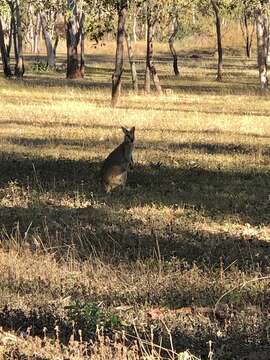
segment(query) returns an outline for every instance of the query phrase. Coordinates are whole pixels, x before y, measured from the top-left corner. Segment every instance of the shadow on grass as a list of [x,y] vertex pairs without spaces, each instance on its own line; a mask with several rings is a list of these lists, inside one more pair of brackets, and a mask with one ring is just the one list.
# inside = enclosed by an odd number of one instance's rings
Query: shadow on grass
[[[254,81],[247,81],[251,78],[240,74],[231,74],[235,80],[230,79],[226,82],[226,73],[224,76],[224,82],[218,84],[215,80],[215,66],[208,66],[209,70],[213,70],[213,74],[209,74],[211,81],[206,81],[199,77],[184,76],[177,83],[173,75],[161,73],[160,77],[163,86],[171,88],[175,93],[182,92],[203,95],[207,93],[214,93],[219,95],[227,93],[233,95],[244,95],[249,94],[260,95],[261,92],[256,84],[256,79],[254,76]],[[8,83],[12,83],[16,86],[18,82],[32,88],[41,87],[52,87],[76,88],[89,90],[90,89],[111,89],[111,77],[113,70],[113,62],[112,67],[108,68],[103,66],[92,66],[86,67],[86,78],[74,80],[66,79],[64,72],[59,73],[50,73],[26,74],[23,80],[18,80],[14,79]],[[132,83],[129,76],[129,71],[126,70],[123,75],[123,88],[127,90],[132,90]],[[138,70],[139,77],[143,80],[144,73],[142,70]],[[240,76],[248,80],[246,81],[239,81]],[[129,69],[127,63],[126,69]]]
[[23,83],[29,86],[37,87],[66,87],[70,88],[91,89],[98,89],[96,88],[105,89],[110,89],[111,87],[111,82],[101,81],[99,82],[95,81],[91,81],[84,79],[79,79],[75,80],[62,78],[56,78],[48,75],[44,75],[41,77],[34,76],[28,75],[30,76],[25,77],[23,81]]
[[[5,127],[8,125],[14,125],[19,126],[47,128],[53,127],[70,128],[84,128],[106,130],[110,130],[115,129],[119,130],[119,125],[104,125],[90,124],[88,125],[84,123],[83,124],[76,122],[65,122],[63,121],[59,122],[55,120],[49,121],[44,121],[41,123],[35,123],[27,121],[21,120],[0,120],[0,127]],[[238,132],[227,130],[212,129],[206,130],[189,130],[167,129],[168,133],[180,134],[201,135],[209,135],[213,136],[218,135],[235,135],[247,137],[258,138],[262,138],[270,139],[270,135],[262,134],[258,134],[250,132]],[[154,127],[156,128],[146,127],[141,128],[136,131],[152,131],[163,130],[162,128]],[[14,137],[0,137],[8,141],[14,139]],[[19,144],[20,138],[15,138],[14,143]],[[27,145],[27,140],[31,141],[33,139],[25,138],[24,138]],[[50,143],[55,140],[53,138]],[[83,142],[81,140],[81,145]]]
[[[195,168],[176,168],[164,166],[157,168],[151,166],[136,165],[128,180],[129,188],[124,192],[117,191],[109,195],[102,193],[99,183],[98,173],[100,166],[98,162],[46,159],[38,158],[28,159],[7,155],[1,158],[0,186],[4,187],[9,186],[11,181],[16,181],[16,186],[23,187],[30,195],[29,205],[21,207],[15,195],[13,207],[0,207],[0,221],[7,234],[14,234],[19,225],[23,235],[31,223],[30,233],[40,233],[50,247],[65,249],[70,245],[83,257],[94,251],[113,261],[135,261],[142,258],[156,257],[159,251],[166,260],[174,256],[185,259],[190,263],[195,262],[212,266],[219,266],[221,257],[227,266],[235,261],[243,270],[255,262],[265,266],[269,263],[270,247],[268,242],[259,241],[256,236],[234,235],[228,232],[203,231],[192,227],[192,223],[206,217],[214,221],[225,221],[233,218],[240,222],[257,226],[269,224],[270,214],[268,197],[269,191],[269,174],[262,172],[218,171]],[[147,215],[133,218],[132,208],[169,206],[173,213],[172,219],[147,220]],[[183,210],[180,214],[174,213],[179,207]],[[66,204],[61,204],[62,198],[67,198]],[[1,197],[6,196],[4,188]]]
[[[144,346],[144,350],[151,354],[151,345],[149,342],[150,334],[153,333],[153,342],[159,346],[161,337],[163,349],[171,349],[171,340],[173,341],[175,352],[180,353],[185,352],[187,348],[192,354],[206,359],[209,353],[207,345],[210,337],[216,349],[223,349],[219,352],[215,350],[215,355],[217,359],[229,359],[226,355],[232,353],[239,359],[246,359],[250,353],[258,355],[263,353],[266,357],[259,357],[266,359],[269,349],[267,338],[267,320],[263,322],[261,330],[257,329],[250,334],[248,330],[241,329],[237,334],[232,333],[226,336],[226,339],[219,337],[213,330],[219,327],[216,325],[211,329],[207,328],[203,329],[200,323],[196,320],[189,323],[189,331],[185,329],[185,321],[183,321],[183,328],[179,327],[172,329],[170,334],[171,338],[166,330],[161,325],[153,325],[150,331],[151,321],[145,326],[143,331],[140,327],[135,331],[132,326],[122,325],[121,329],[125,331],[125,346],[131,346],[138,335],[145,341]],[[4,307],[0,313],[0,322],[4,331],[15,331],[20,334],[26,334],[29,328],[31,336],[37,336],[44,339],[44,328],[46,328],[47,342],[51,339],[56,339],[55,327],[58,327],[59,331],[58,340],[62,344],[68,345],[72,333],[75,340],[79,341],[78,330],[82,331],[83,337],[83,341],[89,341],[93,344],[99,340],[95,331],[95,325],[93,324],[90,329],[87,321],[73,324],[69,318],[57,315],[52,308],[44,309],[45,308],[33,309],[29,312],[21,310]],[[115,330],[119,334],[119,327],[115,329],[106,327],[103,331],[103,335],[111,339],[113,345]],[[168,353],[160,349],[160,354],[164,359],[168,357]],[[43,359],[36,356],[32,359]],[[190,330],[193,327],[193,334]],[[17,348],[16,355],[19,353]]]
[[[223,143],[217,143],[213,142],[209,143],[205,142],[192,142],[166,143],[158,141],[144,143],[139,140],[136,143],[136,148],[141,150],[145,149],[146,150],[150,148],[157,150],[164,151],[168,149],[172,152],[176,152],[184,150],[194,151],[213,155],[220,154],[228,155],[239,154],[252,155],[256,156],[259,152],[261,156],[270,156],[270,146],[264,145],[239,144],[227,142]],[[89,149],[97,147],[101,145],[104,146],[108,145],[108,151],[119,142],[119,140],[108,138],[102,141],[98,141],[93,139],[83,140],[79,139],[57,138],[39,138],[17,137],[3,137],[1,138],[11,144],[33,148],[33,147],[40,148],[38,147],[44,148],[58,146],[63,146],[71,148],[77,147]],[[185,131],[175,131],[180,134],[182,133],[199,134],[218,134],[218,132],[204,131],[199,132]],[[90,128],[100,128],[110,130],[117,127],[109,126],[99,126],[91,125]],[[62,127],[68,124],[59,123]],[[147,131],[152,129],[143,129]],[[72,127],[72,123],[68,125]]]

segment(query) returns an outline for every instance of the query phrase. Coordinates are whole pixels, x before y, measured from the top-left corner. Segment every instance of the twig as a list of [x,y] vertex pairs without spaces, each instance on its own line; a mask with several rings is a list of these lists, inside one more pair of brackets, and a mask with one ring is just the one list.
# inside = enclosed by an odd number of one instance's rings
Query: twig
[[214,311],[214,315],[216,313],[217,309],[217,307],[222,299],[229,294],[238,289],[240,290],[244,288],[247,285],[254,282],[270,279],[270,276],[262,276],[264,277],[260,277],[249,280],[242,283],[229,290],[222,295],[217,301],[215,305]]

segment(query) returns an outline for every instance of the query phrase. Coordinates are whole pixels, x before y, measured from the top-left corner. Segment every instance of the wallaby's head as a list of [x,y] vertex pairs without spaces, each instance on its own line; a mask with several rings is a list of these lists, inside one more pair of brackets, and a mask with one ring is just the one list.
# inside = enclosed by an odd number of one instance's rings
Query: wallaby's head
[[132,127],[130,130],[123,127],[122,126],[122,130],[125,136],[124,137],[124,142],[127,143],[134,143],[135,137],[135,127]]

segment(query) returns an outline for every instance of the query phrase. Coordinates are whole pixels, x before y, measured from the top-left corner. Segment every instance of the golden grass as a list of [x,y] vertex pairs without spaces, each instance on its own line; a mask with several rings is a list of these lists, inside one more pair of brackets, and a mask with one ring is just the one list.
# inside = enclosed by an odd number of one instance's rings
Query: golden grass
[[[216,342],[215,355],[223,359],[230,358],[230,351],[247,353],[250,344],[259,347],[264,345],[267,337],[269,298],[269,282],[267,278],[241,287],[242,283],[269,273],[269,156],[270,152],[269,99],[257,91],[257,76],[254,59],[248,62],[241,57],[226,57],[224,83],[215,83],[215,58],[205,55],[196,60],[189,58],[187,49],[182,61],[182,77],[176,80],[171,74],[170,64],[161,56],[158,66],[164,86],[174,90],[171,96],[131,94],[129,74],[125,73],[123,94],[118,109],[110,108],[110,82],[113,65],[111,57],[101,64],[93,55],[84,81],[66,81],[63,74],[26,74],[24,82],[0,80],[0,149],[1,153],[0,196],[0,211],[2,248],[0,254],[0,289],[2,310],[5,304],[24,312],[13,319],[13,326],[9,326],[11,315],[4,309],[0,314],[1,324],[9,329],[23,328],[35,321],[31,310],[43,308],[58,319],[66,319],[66,306],[76,302],[100,304],[110,314],[117,314],[128,331],[135,324],[139,331],[146,329],[148,340],[151,326],[164,335],[164,347],[170,348],[170,337],[166,328],[171,329],[174,344],[179,354],[189,348],[199,356],[206,356],[209,350],[206,344],[210,339]],[[136,126],[135,170],[129,174],[127,191],[105,196],[99,185],[98,173],[102,159],[122,140],[120,125]],[[237,285],[241,288],[229,293],[222,301],[221,308],[225,315],[222,321],[197,311],[188,316],[181,309],[213,308],[221,295]],[[150,308],[162,308],[163,319],[150,319],[148,313]],[[47,319],[41,315],[33,335],[41,335]],[[55,343],[50,351],[57,351]],[[130,358],[136,359],[134,351]]]

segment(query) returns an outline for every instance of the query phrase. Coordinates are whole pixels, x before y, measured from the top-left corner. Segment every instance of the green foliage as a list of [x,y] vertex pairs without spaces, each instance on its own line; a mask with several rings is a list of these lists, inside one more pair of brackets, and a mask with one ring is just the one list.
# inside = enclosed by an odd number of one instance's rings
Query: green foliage
[[112,13],[107,13],[109,14],[104,14],[101,18],[97,15],[98,16],[87,16],[85,22],[85,32],[88,38],[97,42],[101,39],[102,39],[105,34],[111,32],[115,30],[115,25],[114,14]]
[[96,330],[98,325],[102,326],[106,329],[110,329],[117,328],[121,326],[121,322],[119,318],[116,314],[105,314],[100,306],[94,303],[90,303],[82,304],[78,302],[74,304],[67,307],[68,313],[68,319],[75,322],[75,326],[82,330],[85,333],[94,333]]
[[37,59],[32,65],[31,67],[32,71],[37,73],[41,72],[45,72],[48,71],[48,64],[44,62],[40,61],[42,60]]

